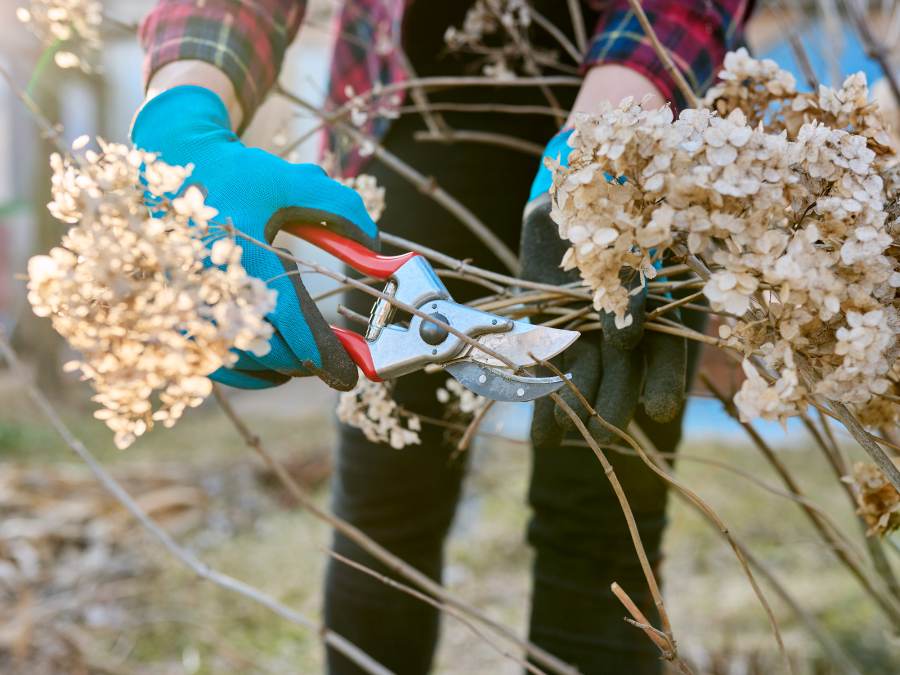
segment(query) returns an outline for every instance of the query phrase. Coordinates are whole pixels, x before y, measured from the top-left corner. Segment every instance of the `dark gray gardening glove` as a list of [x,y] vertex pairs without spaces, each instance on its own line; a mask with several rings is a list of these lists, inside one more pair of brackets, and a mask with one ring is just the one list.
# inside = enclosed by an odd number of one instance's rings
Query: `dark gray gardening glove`
[[[634,415],[639,403],[650,418],[658,422],[671,421],[679,415],[685,401],[687,346],[685,338],[643,330],[645,312],[650,303],[646,303],[646,292],[632,297],[630,311],[634,321],[627,327],[617,330],[612,314],[601,313],[603,330],[585,333],[553,362],[561,371],[572,374],[572,382],[606,421],[624,430]],[[557,225],[550,219],[550,196],[545,192],[534,196],[525,209],[520,251],[523,279],[558,285],[578,280],[578,271],[564,271],[558,266],[569,244],[560,239]],[[565,432],[574,428],[574,424],[564,411],[548,396],[536,401],[531,433],[533,445],[540,447],[555,447],[561,443]],[[616,441],[617,437],[602,426],[595,418],[587,420],[588,413],[567,386],[559,394],[588,426],[589,431],[601,445]]]

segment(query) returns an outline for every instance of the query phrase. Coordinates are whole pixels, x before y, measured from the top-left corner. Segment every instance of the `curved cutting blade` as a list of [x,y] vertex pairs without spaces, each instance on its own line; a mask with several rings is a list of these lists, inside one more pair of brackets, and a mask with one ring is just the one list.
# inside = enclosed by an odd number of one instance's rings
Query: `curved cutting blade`
[[[470,360],[462,360],[446,365],[445,369],[466,388],[477,394],[496,401],[530,401],[549,394],[559,389],[565,384],[565,380],[557,376],[547,377],[539,377],[519,376],[492,368]],[[571,375],[567,374],[565,379],[570,379]]]
[[[510,331],[481,335],[476,339],[479,343],[500,354],[519,366],[535,366],[537,361],[547,360],[560,353],[570,346],[580,336],[580,332],[529,324],[519,321],[513,321],[513,327]],[[469,358],[485,365],[505,367],[507,366],[488,354],[472,347]]]

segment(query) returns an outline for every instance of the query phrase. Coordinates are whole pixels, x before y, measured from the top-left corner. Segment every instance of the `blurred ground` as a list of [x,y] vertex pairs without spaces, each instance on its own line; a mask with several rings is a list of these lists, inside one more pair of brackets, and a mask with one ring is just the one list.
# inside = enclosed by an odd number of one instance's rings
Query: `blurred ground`
[[[0,381],[0,562],[0,673],[321,673],[321,651],[315,637],[194,577],[147,540],[100,490],[8,378]],[[60,405],[68,422],[169,530],[210,564],[258,587],[311,616],[319,616],[319,589],[329,532],[315,520],[295,510],[235,434],[215,404],[190,412],[174,430],[156,430],[126,452],[115,451],[106,429],[89,418],[87,392],[76,385]],[[866,663],[865,674],[898,673],[898,645],[889,643],[882,620],[809,529],[797,507],[738,476],[697,460],[723,460],[774,484],[773,476],[754,451],[731,436],[705,436],[702,441],[685,443],[678,475],[716,507],[735,532],[776,571],[807,609],[828,625],[847,649]],[[666,546],[666,597],[681,647],[702,673],[779,673],[774,645],[765,618],[725,543],[697,516],[676,502]],[[523,543],[528,455],[523,444],[495,440],[475,445],[471,474],[449,548],[448,584],[456,592],[523,632],[528,602],[530,553]],[[233,396],[236,405],[298,479],[326,500],[334,396],[315,381],[299,381],[274,391]],[[446,621],[436,673],[515,673],[519,671],[452,619]],[[850,534],[858,535],[850,510],[819,457],[796,438],[782,456],[812,495]],[[773,599],[797,673],[836,673],[783,605]]]

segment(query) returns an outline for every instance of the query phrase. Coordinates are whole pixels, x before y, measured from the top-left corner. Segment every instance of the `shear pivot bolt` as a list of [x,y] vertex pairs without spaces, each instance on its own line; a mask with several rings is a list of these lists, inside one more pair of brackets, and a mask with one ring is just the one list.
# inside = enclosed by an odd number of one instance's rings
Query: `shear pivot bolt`
[[[420,326],[420,336],[427,344],[434,345],[440,344],[448,337],[448,331],[437,324],[424,319]],[[444,323],[448,323],[448,319],[443,315],[437,312],[430,315],[431,317]]]

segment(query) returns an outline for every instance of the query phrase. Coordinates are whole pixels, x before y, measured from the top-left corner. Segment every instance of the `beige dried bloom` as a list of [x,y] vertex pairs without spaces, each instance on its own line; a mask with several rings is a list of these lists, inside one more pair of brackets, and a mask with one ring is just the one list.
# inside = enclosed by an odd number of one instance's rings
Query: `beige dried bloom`
[[341,393],[337,409],[337,415],[339,420],[362,431],[366,438],[373,442],[386,443],[396,449],[401,449],[409,445],[419,445],[421,441],[418,433],[421,429],[421,421],[417,416],[402,411],[392,396],[390,383],[369,381],[361,372],[357,385],[350,391]]
[[54,61],[61,68],[79,68],[87,73],[93,72],[92,62],[101,46],[100,27],[102,20],[102,4],[94,0],[31,0],[28,7],[19,7],[16,12],[17,18],[31,30],[46,48],[60,47],[54,54]]
[[523,0],[477,0],[467,12],[462,27],[458,29],[452,26],[447,29],[444,36],[445,43],[451,49],[458,50],[464,47],[478,47],[484,44],[485,39],[500,32],[505,26],[508,31],[515,28],[526,29],[531,23],[531,15],[529,5]]
[[859,462],[854,464],[852,475],[842,479],[852,486],[858,506],[857,512],[865,521],[869,527],[868,536],[886,536],[900,528],[900,494],[879,468],[871,464]]
[[484,397],[480,396],[469,390],[453,378],[448,378],[443,386],[436,390],[437,401],[443,405],[442,418],[448,424],[444,431],[443,436],[444,443],[449,447],[455,446],[459,448],[468,428],[476,417],[482,415],[490,401]]
[[[721,82],[709,92],[703,108],[684,110],[676,120],[669,109],[647,110],[631,99],[576,119],[567,169],[550,161],[554,174],[552,216],[571,246],[560,263],[567,269],[577,269],[592,290],[594,308],[615,314],[617,325],[628,325],[629,277],[654,278],[654,264],[676,243],[698,256],[712,272],[703,289],[713,309],[732,315],[728,343],[748,357],[755,354],[764,373],[746,361],[747,378],[736,401],[744,419],[762,417],[781,420],[803,408],[812,393],[868,410],[870,419],[892,407],[869,405],[875,399],[896,390],[899,322],[897,300],[900,275],[897,240],[897,157],[893,154],[876,108],[869,103],[864,75],[850,76],[838,90],[822,87],[814,94],[797,94],[793,78],[769,61],[755,61],[743,49],[727,56]],[[801,386],[800,360],[813,376],[807,387]]]
[[[157,422],[172,427],[186,408],[199,405],[211,392],[210,373],[236,362],[235,348],[261,355],[268,351],[272,328],[264,317],[275,307],[275,293],[262,281],[249,276],[240,264],[241,248],[229,239],[218,238],[209,250],[206,237],[218,234],[208,223],[217,212],[205,204],[202,191],[193,185],[173,200],[192,168],[168,166],[151,154],[98,140],[101,152],[81,151],[87,140],[84,136],[73,145],[73,156],[51,156],[53,201],[47,207],[57,219],[73,225],[48,255],[33,256],[28,265],[28,298],[36,315],[49,317],[55,328],[81,356],[66,368],[79,371],[97,392],[93,399],[103,407],[94,414],[114,431],[117,447],[125,448]],[[145,203],[153,203],[152,214]]]
[[459,382],[452,378],[448,378],[443,387],[437,388],[436,393],[438,401],[446,406],[454,416],[462,415],[470,418],[480,412],[488,404],[488,399],[467,389]]
[[536,48],[531,42],[528,34],[532,21],[532,13],[528,2],[524,0],[478,0],[468,9],[461,28],[449,27],[444,34],[444,41],[449,50],[474,54],[483,61],[482,71],[485,76],[502,80],[515,79],[517,68],[522,67],[530,76],[539,74],[536,63],[556,60],[557,56],[555,52]]
[[341,183],[357,191],[363,200],[366,209],[372,220],[377,222],[381,217],[384,211],[386,205],[385,200],[385,187],[379,186],[375,177],[367,174],[360,174],[354,177],[340,180]]

